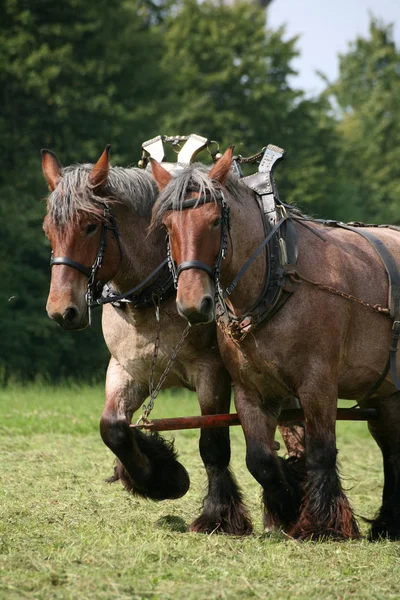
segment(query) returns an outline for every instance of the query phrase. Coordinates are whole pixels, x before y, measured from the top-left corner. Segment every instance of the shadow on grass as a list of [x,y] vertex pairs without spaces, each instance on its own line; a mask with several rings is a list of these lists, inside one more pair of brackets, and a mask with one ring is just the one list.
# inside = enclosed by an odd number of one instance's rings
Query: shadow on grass
[[170,515],[166,515],[161,517],[157,520],[157,526],[178,533],[187,533],[188,527],[185,522],[181,517]]

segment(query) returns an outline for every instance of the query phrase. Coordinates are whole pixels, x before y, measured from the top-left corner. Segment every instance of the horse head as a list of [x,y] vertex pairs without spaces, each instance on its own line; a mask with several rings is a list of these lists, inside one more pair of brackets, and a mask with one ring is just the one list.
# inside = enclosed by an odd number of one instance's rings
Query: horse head
[[177,311],[192,324],[212,322],[215,317],[215,300],[220,264],[227,250],[227,233],[229,226],[229,215],[222,189],[230,173],[233,148],[229,148],[208,172],[197,165],[190,166],[175,177],[171,176],[160,164],[153,160],[152,165],[153,175],[161,192],[160,196],[153,210],[153,226],[162,223],[166,229],[169,237],[171,264],[175,274],[177,289]]
[[46,306],[47,314],[65,330],[77,330],[85,328],[89,323],[88,299],[95,293],[99,293],[104,283],[112,279],[118,269],[121,259],[121,253],[117,227],[113,214],[107,202],[107,184],[109,168],[109,145],[105,150],[95,165],[81,165],[63,169],[54,154],[47,150],[42,150],[42,168],[50,190],[47,202],[47,214],[44,220],[43,228],[52,248],[52,268],[50,289]]

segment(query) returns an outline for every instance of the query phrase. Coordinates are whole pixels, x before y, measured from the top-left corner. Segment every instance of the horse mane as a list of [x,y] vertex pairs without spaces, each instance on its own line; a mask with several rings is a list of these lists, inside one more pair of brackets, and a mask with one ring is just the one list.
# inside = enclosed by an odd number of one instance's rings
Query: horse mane
[[[186,199],[189,193],[194,191],[199,193],[199,196],[207,195],[212,201],[216,202],[218,198],[221,187],[218,183],[209,178],[208,173],[211,167],[200,163],[193,163],[173,171],[171,180],[160,194],[154,206],[151,227],[153,229],[161,224],[164,214],[172,208],[174,210],[181,210],[183,201]],[[232,175],[226,185],[228,192],[236,201],[241,202],[242,195],[250,193],[249,188],[245,187],[238,178]]]
[[47,208],[50,218],[58,225],[63,226],[74,220],[78,213],[83,212],[90,213],[101,219],[103,215],[104,203],[121,203],[127,206],[139,215],[150,218],[151,213],[157,194],[157,187],[150,173],[137,168],[110,167],[106,185],[99,192],[88,184],[88,178],[93,166],[92,164],[78,164],[63,168],[61,180],[54,191],[50,193],[47,199]]
[[[209,178],[208,174],[210,167],[199,163],[194,163],[173,172],[171,180],[161,193],[158,198],[154,206],[151,227],[153,229],[161,225],[163,217],[168,210],[181,210],[183,201],[186,199],[189,193],[194,191],[198,192],[200,196],[208,195],[212,201],[216,201],[220,187],[218,183]],[[243,183],[237,176],[232,173],[229,177],[228,181],[225,186],[231,198],[235,201],[242,202],[245,198],[255,193]],[[304,216],[294,205],[286,210],[294,215]]]

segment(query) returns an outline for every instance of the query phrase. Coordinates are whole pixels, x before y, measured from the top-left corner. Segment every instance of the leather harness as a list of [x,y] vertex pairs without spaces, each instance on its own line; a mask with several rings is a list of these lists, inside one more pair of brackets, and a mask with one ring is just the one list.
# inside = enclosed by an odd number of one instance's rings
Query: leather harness
[[137,309],[147,308],[153,306],[156,298],[164,300],[173,295],[174,291],[173,278],[168,265],[168,259],[164,259],[145,279],[136,286],[124,293],[117,294],[111,284],[107,283],[104,287],[102,296],[96,300],[95,305],[100,306],[111,303],[114,308],[118,308],[124,310],[128,304]]
[[[220,269],[222,261],[226,255],[230,224],[228,208],[224,195],[220,190],[215,199],[206,194],[200,197],[184,201],[179,209],[183,210],[196,207],[207,203],[216,201],[221,203],[221,244],[215,265],[211,267],[201,261],[195,260],[185,261],[177,266],[172,258],[168,240],[168,252],[169,266],[173,275],[175,287],[177,287],[180,273],[185,270],[192,269],[204,270],[214,280],[216,291],[216,319],[219,327],[235,341],[242,341],[248,334],[252,330],[258,326],[265,320],[272,317],[284,303],[295,288],[287,278],[285,269],[289,266],[288,257],[292,260],[291,266],[296,266],[298,253],[297,234],[293,224],[290,220],[283,205],[277,206],[278,211],[283,215],[273,227],[265,218],[265,214],[261,211],[266,236],[262,242],[242,268],[228,287],[224,290],[221,285],[220,278]],[[225,298],[233,292],[244,274],[259,255],[267,247],[266,258],[267,276],[263,290],[253,307],[240,317],[231,312],[225,302]]]
[[[130,304],[135,308],[143,308],[153,306],[156,299],[168,298],[174,291],[174,281],[168,266],[168,258],[164,260],[138,285],[124,293],[118,294],[110,283],[103,284],[96,280],[96,275],[103,262],[107,239],[107,232],[111,230],[117,242],[122,260],[122,251],[118,226],[113,212],[106,202],[104,202],[104,221],[102,225],[99,247],[92,267],[88,267],[66,256],[55,257],[51,254],[50,266],[65,265],[75,269],[87,276],[88,280],[86,299],[89,315],[89,322],[91,322],[91,308],[105,304],[110,303],[116,308],[125,309],[126,305]],[[164,143],[171,143],[173,147],[179,148],[178,163],[190,163],[199,152],[215,144],[218,150],[209,153],[215,158],[219,150],[217,143],[195,134],[187,136],[158,136],[142,144],[142,158],[139,162],[139,167],[145,168],[148,163],[148,155],[162,163],[165,154]],[[184,142],[183,148],[179,145]],[[170,165],[171,169],[176,165]]]
[[[175,265],[170,252],[170,246],[168,240],[168,251],[169,265],[174,277],[175,288],[177,287],[179,274],[184,270],[195,268],[205,271],[214,280],[216,289],[216,319],[219,327],[235,341],[241,341],[253,330],[276,313],[295,289],[295,285],[287,279],[285,269],[289,266],[293,267],[297,264],[298,250],[297,232],[289,217],[284,205],[280,202],[273,175],[274,166],[283,157],[284,151],[277,146],[269,145],[263,152],[258,172],[247,177],[243,177],[237,161],[233,162],[233,170],[249,188],[256,192],[256,198],[259,206],[265,234],[265,238],[235,277],[231,284],[224,291],[220,282],[220,268],[227,251],[227,245],[230,228],[229,208],[222,190],[218,191],[215,197],[207,195],[183,201],[179,209],[191,209],[213,201],[221,202],[221,241],[220,248],[214,268],[198,260],[185,261],[179,265]],[[225,301],[226,297],[232,294],[244,274],[264,249],[266,249],[266,276],[263,290],[254,305],[240,318],[230,311]],[[175,209],[171,204],[170,210]]]

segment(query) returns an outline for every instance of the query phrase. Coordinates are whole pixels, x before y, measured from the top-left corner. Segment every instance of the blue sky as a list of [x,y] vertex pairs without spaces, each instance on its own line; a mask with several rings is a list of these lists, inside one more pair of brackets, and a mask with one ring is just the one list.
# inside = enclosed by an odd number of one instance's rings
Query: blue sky
[[394,29],[395,39],[398,45],[400,41],[400,0],[273,0],[268,12],[268,24],[274,28],[286,22],[286,36],[291,37],[298,34],[302,37],[297,42],[302,56],[292,64],[300,74],[295,80],[296,87],[303,89],[310,93],[316,93],[324,89],[324,84],[315,73],[316,70],[322,71],[330,80],[334,80],[338,73],[338,54],[346,51],[349,42],[354,40],[359,35],[368,35],[369,13],[381,19],[386,23],[395,23]]

